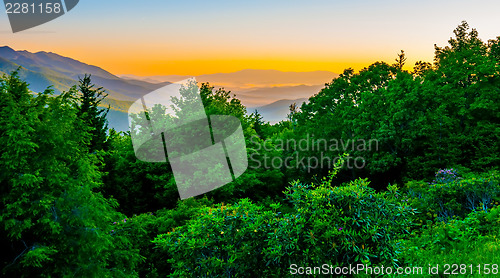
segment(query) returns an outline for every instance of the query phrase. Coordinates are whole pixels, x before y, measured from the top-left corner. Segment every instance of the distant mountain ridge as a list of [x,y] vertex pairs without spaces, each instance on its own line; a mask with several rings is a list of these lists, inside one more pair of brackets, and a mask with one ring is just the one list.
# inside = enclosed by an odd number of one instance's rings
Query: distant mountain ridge
[[[229,73],[220,73],[195,76],[196,80],[200,83],[208,82],[217,88],[222,88],[233,93],[246,107],[261,107],[278,101],[284,99],[297,99],[308,98],[317,93],[326,85],[324,84],[330,82],[339,75],[333,72],[325,71],[297,72],[287,72],[275,70],[264,70],[247,69]],[[155,76],[119,75],[120,77],[132,80],[147,80],[148,82],[175,81],[181,80],[192,76],[173,75]]]
[[111,79],[118,79],[118,77],[96,66],[89,65],[71,58],[66,57],[50,52],[40,51],[42,52],[32,53],[24,50],[22,51],[16,51],[7,46],[0,47],[0,57],[8,60],[14,63],[21,65],[26,68],[46,68],[58,73],[76,78],[83,72],[104,78]]
[[327,82],[329,82],[338,75],[332,72],[326,71],[294,72],[288,72],[276,70],[266,70],[246,69],[231,73],[220,73],[203,75],[196,77],[202,82],[209,81],[214,84],[225,83],[230,85],[230,87],[235,86],[242,88],[250,88],[275,86],[287,86],[306,85],[310,86],[315,85],[323,85]]
[[305,85],[309,86],[318,85],[323,85],[334,78],[338,77],[338,74],[328,71],[293,72],[289,72],[276,70],[268,70],[246,69],[234,72],[226,73],[205,74],[196,76],[176,75],[172,75],[140,76],[128,74],[118,76],[125,79],[139,80],[156,83],[168,81],[172,82],[181,80],[192,77],[195,77],[198,82],[208,82],[216,86],[224,86],[230,90],[234,88],[243,89],[241,88],[254,89],[260,87],[283,86],[288,86]]
[[[170,83],[166,82],[157,84],[150,83],[142,81],[132,81],[122,79],[101,68],[50,52],[39,52],[33,53],[26,51],[16,51],[7,46],[0,47],[0,71],[6,73],[21,67],[20,76],[30,84],[32,90],[37,91],[44,90],[49,85],[53,85],[54,91],[57,93],[68,90],[71,86],[77,84],[79,77],[83,77],[84,74],[91,74],[93,83],[106,89],[110,99],[117,101],[132,102],[143,95]],[[119,106],[115,109],[121,109]]]
[[141,81],[122,79],[99,67],[87,64],[73,59],[49,52],[39,52],[33,53],[26,51],[17,51],[7,46],[0,47],[0,73],[10,74],[13,71],[19,69],[19,76],[29,84],[30,90],[37,92],[45,91],[50,85],[56,94],[67,91],[73,86],[78,84],[78,79],[86,74],[91,74],[93,83],[100,87],[104,87],[108,96],[102,104],[111,106],[111,110],[108,116],[110,126],[120,131],[128,131],[128,120],[127,111],[129,106],[138,98],[146,94],[170,83],[171,82],[156,83],[158,84]]
[[251,107],[247,109],[247,113],[252,113],[256,111],[267,121],[268,121],[272,124],[279,122],[286,119],[290,112],[289,106],[296,103],[297,108],[300,108],[302,104],[308,101],[308,98],[300,98],[298,99],[283,99],[279,100],[267,105],[259,107]]
[[[2,46],[0,50],[0,73],[8,74],[17,69],[21,78],[29,84],[32,91],[39,92],[51,86],[56,94],[66,91],[78,83],[78,79],[85,74],[91,74],[93,83],[106,89],[108,96],[103,104],[112,106],[108,119],[111,127],[121,131],[128,130],[127,110],[131,103],[146,94],[166,85],[192,77],[181,75],[155,76],[115,75],[97,66],[87,64],[74,59],[50,52],[43,51],[34,53],[25,50],[17,51],[7,46]],[[217,88],[222,87],[236,95],[246,107],[254,107],[247,110],[251,113],[256,107],[267,121],[274,122],[286,119],[290,103],[295,102],[299,105],[321,89],[326,83],[339,76],[333,72],[323,71],[301,72],[286,72],[275,70],[265,70],[247,69],[229,73],[219,73],[196,76],[196,80],[200,83],[208,82]]]

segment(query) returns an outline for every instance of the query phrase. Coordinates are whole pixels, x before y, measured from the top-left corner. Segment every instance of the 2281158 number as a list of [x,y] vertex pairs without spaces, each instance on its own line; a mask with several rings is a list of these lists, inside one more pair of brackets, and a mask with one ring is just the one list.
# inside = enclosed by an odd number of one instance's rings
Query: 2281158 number
[[60,3],[42,3],[38,4],[32,3],[6,3],[5,6],[7,14],[49,14],[53,13],[58,14],[62,12],[62,8]]
[[444,274],[447,275],[468,274],[472,275],[477,273],[478,274],[482,274],[487,275],[491,274],[494,275],[498,275],[499,273],[499,268],[498,264],[480,264],[476,266],[463,264],[445,264],[444,267]]

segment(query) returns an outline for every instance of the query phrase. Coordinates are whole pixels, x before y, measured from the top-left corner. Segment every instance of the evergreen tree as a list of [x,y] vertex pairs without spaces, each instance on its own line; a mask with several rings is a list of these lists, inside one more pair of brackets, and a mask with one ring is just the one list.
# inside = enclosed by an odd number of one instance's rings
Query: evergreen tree
[[80,103],[78,109],[78,117],[81,118],[88,128],[91,135],[90,141],[88,145],[90,153],[99,150],[107,149],[107,134],[108,125],[106,117],[109,111],[109,107],[105,109],[99,107],[101,103],[107,96],[104,89],[101,87],[95,88],[95,86],[91,80],[91,75],[85,75],[84,77],[79,79],[78,89],[81,95],[80,98]]

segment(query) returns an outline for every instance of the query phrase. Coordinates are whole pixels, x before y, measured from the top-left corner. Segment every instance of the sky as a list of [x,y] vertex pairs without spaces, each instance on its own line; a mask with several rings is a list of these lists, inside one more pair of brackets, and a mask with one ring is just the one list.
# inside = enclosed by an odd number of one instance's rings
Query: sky
[[400,50],[404,50],[408,58],[407,65],[409,69],[419,60],[433,62],[434,44],[444,46],[462,20],[466,20],[472,28],[476,28],[484,41],[500,36],[500,1],[447,1],[435,0],[405,1],[387,0],[383,1],[357,0],[344,1],[328,0],[277,0],[255,1],[125,0],[81,0],[79,4],[67,14],[48,23],[29,30],[13,34],[4,8],[0,8],[0,45],[6,45],[18,50],[53,52],[101,67],[115,74],[156,75],[196,75],[236,71],[244,69],[272,69],[284,71],[307,71],[324,70],[340,73],[346,68],[351,67],[358,71],[376,61],[393,62]]

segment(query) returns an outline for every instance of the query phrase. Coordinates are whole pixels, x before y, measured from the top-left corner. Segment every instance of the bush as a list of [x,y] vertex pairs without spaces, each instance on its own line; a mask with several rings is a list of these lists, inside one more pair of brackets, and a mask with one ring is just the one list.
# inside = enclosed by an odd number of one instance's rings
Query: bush
[[296,213],[285,215],[280,221],[276,235],[268,239],[267,260],[274,260],[280,269],[284,269],[292,263],[307,265],[319,265],[326,263],[333,265],[344,265],[356,263],[363,263],[367,265],[384,264],[388,265],[397,264],[397,257],[400,247],[392,241],[400,234],[408,232],[412,224],[409,215],[416,212],[403,201],[396,186],[391,186],[388,192],[378,193],[368,186],[369,182],[365,179],[359,179],[344,186],[330,187],[330,180],[326,179],[318,187],[306,185],[296,182],[288,189],[287,198],[295,205]]
[[446,169],[437,171],[436,176],[433,182],[427,183],[423,181],[413,181],[406,184],[405,190],[409,197],[409,202],[411,206],[416,208],[425,214],[419,215],[416,220],[419,223],[425,224],[427,220],[447,221],[456,217],[464,217],[469,213],[476,210],[481,210],[486,211],[494,205],[494,203],[500,201],[500,175],[498,171],[493,171],[483,174],[470,174],[462,178],[455,171]]
[[392,186],[390,192],[376,193],[366,180],[360,179],[345,186],[330,187],[332,176],[318,185],[305,185],[298,182],[292,183],[285,193],[286,197],[293,205],[293,212],[284,214],[280,210],[281,204],[275,203],[267,207],[257,206],[246,198],[233,205],[220,204],[214,207],[201,209],[196,217],[186,222],[186,225],[173,229],[169,232],[157,236],[154,242],[169,259],[174,270],[171,277],[258,276],[282,276],[289,273],[290,264],[305,265],[319,265],[327,263],[333,266],[350,263],[381,264],[397,264],[397,257],[401,247],[395,243],[396,236],[409,230],[411,223],[408,216],[415,212],[403,201],[396,187]]
[[169,261],[174,269],[171,277],[211,277],[219,275],[238,276],[254,274],[258,275],[263,258],[261,254],[265,243],[264,239],[269,231],[270,223],[274,213],[270,211],[263,211],[263,207],[255,205],[246,198],[233,205],[221,204],[215,207],[201,209],[197,216],[185,225],[172,230],[155,238],[154,242],[170,257]]

